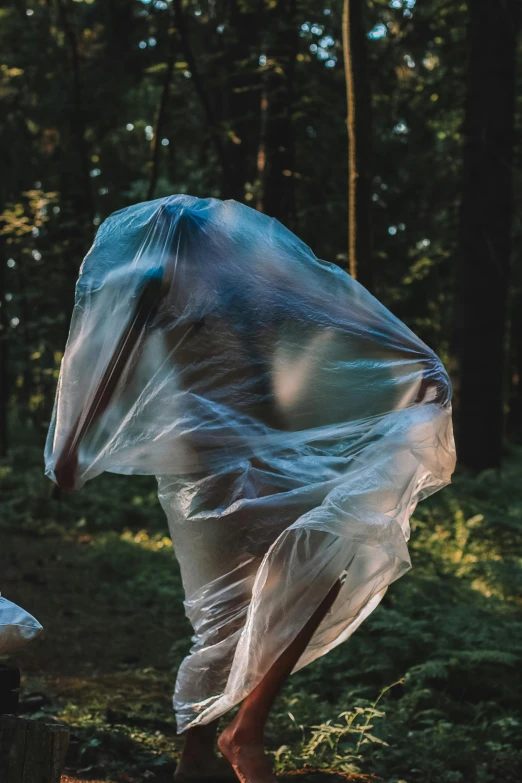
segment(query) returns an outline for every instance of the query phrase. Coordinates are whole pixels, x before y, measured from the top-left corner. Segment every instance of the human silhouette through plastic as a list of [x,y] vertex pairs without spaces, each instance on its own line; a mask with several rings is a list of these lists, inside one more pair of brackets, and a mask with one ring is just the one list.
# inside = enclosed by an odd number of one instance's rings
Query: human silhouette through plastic
[[262,753],[262,731],[270,705],[289,673],[306,665],[347,638],[380,602],[389,584],[409,569],[408,521],[417,501],[448,483],[454,466],[449,379],[436,355],[382,305],[339,268],[317,260],[308,248],[276,221],[234,202],[176,196],[124,209],[104,222],[82,268],[46,451],[47,471],[64,489],[79,487],[103,471],[156,474],[161,503],[167,515],[184,585],[186,611],[194,629],[194,646],[179,670],[174,702],[180,729],[188,740],[179,772],[191,773],[212,748],[216,719],[242,701],[238,717],[220,738],[220,747],[242,781],[274,781]]

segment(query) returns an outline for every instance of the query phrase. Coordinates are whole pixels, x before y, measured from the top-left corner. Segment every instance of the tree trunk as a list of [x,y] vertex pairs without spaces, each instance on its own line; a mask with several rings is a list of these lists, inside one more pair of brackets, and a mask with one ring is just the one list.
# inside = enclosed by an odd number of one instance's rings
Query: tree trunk
[[210,136],[213,142],[217,156],[222,168],[223,177],[227,180],[230,175],[230,167],[227,154],[215,113],[213,104],[208,94],[207,87],[198,67],[198,63],[192,47],[184,13],[183,0],[173,0],[176,26],[179,34],[181,45],[191,76],[192,82],[199,99],[207,121]]
[[9,446],[8,431],[9,380],[9,347],[8,343],[9,335],[9,324],[6,307],[7,303],[5,296],[6,281],[5,283],[7,258],[5,256],[5,239],[0,234],[0,458],[6,458]]
[[264,138],[260,141],[263,145],[263,169],[262,194],[260,200],[263,212],[278,219],[290,228],[294,228],[295,214],[294,185],[295,181],[295,136],[293,122],[293,114],[295,98],[295,67],[299,44],[299,34],[297,25],[295,0],[279,0],[278,4],[269,13],[272,18],[270,28],[273,38],[266,51],[270,69],[266,79],[262,100],[264,107]]
[[222,198],[231,198],[244,203],[246,197],[245,184],[255,182],[257,149],[259,128],[259,95],[261,88],[261,79],[259,71],[259,53],[262,5],[257,0],[245,4],[232,0],[229,5],[226,29],[228,33],[224,39],[224,71],[227,75],[226,80],[223,84],[220,117],[222,126],[226,131],[226,150],[229,163],[229,170],[227,176],[223,178],[221,189]]
[[169,101],[177,52],[174,30],[170,25],[174,25],[175,21],[173,6],[168,11],[172,14],[172,20],[169,19],[168,42],[168,47],[166,67],[160,99],[155,120],[154,135],[151,146],[152,154],[150,177],[147,190],[146,200],[153,200],[159,176],[160,160],[162,141],[162,131],[166,124]]
[[77,33],[70,21],[64,0],[57,0],[58,7],[66,42],[72,75],[72,104],[70,117],[72,136],[75,141],[79,173],[70,179],[74,184],[74,189],[79,209],[85,213],[89,232],[92,234],[95,209],[90,171],[90,155],[86,135],[86,125],[83,89],[80,68],[80,57]]
[[511,382],[509,405],[508,427],[507,429],[509,437],[516,442],[522,443],[522,289],[519,287],[514,296],[512,302],[511,329],[510,344],[511,366],[510,370]]
[[371,226],[372,146],[372,119],[371,94],[368,76],[367,59],[367,41],[363,0],[344,0],[343,27],[343,39],[348,110],[347,121],[349,152],[348,225],[348,264],[350,273],[369,290],[373,291],[374,279],[372,257]]
[[502,457],[507,294],[509,278],[513,203],[512,178],[516,35],[519,21],[519,0],[502,0],[494,4],[487,0],[473,0],[470,6],[468,81],[464,128],[463,186],[460,221],[460,247],[457,263],[455,313],[456,343],[460,376],[460,403],[458,419],[458,451],[461,463],[476,470],[500,466]]
[[0,782],[5,783],[60,783],[61,776],[69,741],[69,730],[65,725],[49,724],[13,717],[0,717]]

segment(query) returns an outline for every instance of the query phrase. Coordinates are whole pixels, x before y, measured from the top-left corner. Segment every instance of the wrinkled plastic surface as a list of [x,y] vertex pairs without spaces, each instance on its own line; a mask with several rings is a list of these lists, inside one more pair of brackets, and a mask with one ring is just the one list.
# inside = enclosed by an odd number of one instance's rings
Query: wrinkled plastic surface
[[40,634],[43,629],[39,622],[31,615],[20,607],[5,598],[0,596],[0,655],[12,652]]
[[[213,720],[245,697],[257,684],[340,578],[341,592],[295,669],[301,668],[346,639],[379,603],[389,584],[410,568],[408,552],[409,518],[417,502],[449,482],[455,460],[451,418],[449,378],[435,353],[342,269],[316,259],[310,249],[280,223],[236,202],[175,196],[123,209],[104,222],[81,268],[71,329],[62,365],[52,423],[46,449],[47,474],[54,478],[54,467],[72,432],[79,452],[76,487],[103,472],[156,474],[184,583],[187,614],[194,628],[194,647],[180,668],[174,698],[179,730]],[[121,338],[152,284],[157,296],[146,318],[137,317],[132,351],[112,383],[109,405],[97,416],[87,412],[125,339]]]

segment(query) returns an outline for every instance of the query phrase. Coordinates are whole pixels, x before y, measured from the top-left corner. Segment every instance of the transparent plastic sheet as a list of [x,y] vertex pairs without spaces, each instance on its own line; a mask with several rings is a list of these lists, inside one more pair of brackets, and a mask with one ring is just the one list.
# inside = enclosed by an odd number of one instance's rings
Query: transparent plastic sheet
[[450,482],[455,461],[448,376],[436,355],[360,285],[338,267],[316,259],[310,249],[278,222],[236,202],[175,196],[120,210],[103,223],[81,268],[74,311],[46,447],[46,474],[63,485],[78,488],[103,471],[157,475],[160,500],[167,516],[184,583],[187,614],[194,628],[194,647],[180,668],[174,701],[180,730],[215,719],[250,693],[309,618],[338,579],[343,582],[339,595],[296,667],[301,668],[347,638],[378,604],[389,584],[411,567],[407,547],[410,517],[418,501]]
[[0,655],[10,653],[22,646],[32,639],[39,635],[43,629],[39,622],[31,615],[20,607],[0,595]]

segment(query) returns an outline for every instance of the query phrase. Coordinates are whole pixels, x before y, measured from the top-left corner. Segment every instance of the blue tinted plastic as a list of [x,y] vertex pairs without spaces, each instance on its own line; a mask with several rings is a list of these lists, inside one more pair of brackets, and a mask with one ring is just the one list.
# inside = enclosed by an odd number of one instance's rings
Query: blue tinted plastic
[[311,250],[278,222],[237,202],[174,196],[121,210],[104,222],[82,266],[46,451],[47,474],[64,485],[78,488],[101,472],[156,474],[184,583],[187,613],[195,629],[194,648],[180,668],[175,698],[179,729],[213,720],[250,693],[340,578],[341,591],[296,668],[301,668],[350,636],[381,599],[389,584],[409,569],[409,519],[418,501],[449,482],[455,461],[448,376],[436,355],[367,291],[338,267],[316,259]]

